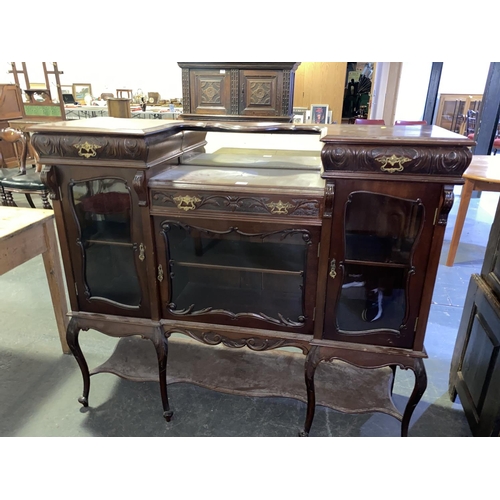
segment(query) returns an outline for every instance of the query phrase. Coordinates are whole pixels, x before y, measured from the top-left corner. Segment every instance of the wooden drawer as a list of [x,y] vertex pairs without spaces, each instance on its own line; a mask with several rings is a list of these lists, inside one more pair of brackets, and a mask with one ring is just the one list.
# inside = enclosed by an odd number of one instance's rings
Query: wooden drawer
[[299,195],[295,196],[291,195],[275,194],[237,193],[233,192],[215,191],[210,192],[189,190],[165,190],[151,189],[150,194],[150,203],[153,209],[158,208],[154,213],[165,213],[184,214],[188,212],[196,212],[202,214],[228,213],[258,215],[283,216],[318,218],[322,217],[322,198]]

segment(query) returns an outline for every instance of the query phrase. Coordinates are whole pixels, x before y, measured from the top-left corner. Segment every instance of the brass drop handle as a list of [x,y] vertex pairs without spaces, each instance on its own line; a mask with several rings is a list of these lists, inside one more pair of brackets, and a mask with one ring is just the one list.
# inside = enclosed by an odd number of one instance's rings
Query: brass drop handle
[[139,246],[139,259],[142,261],[144,261],[145,257],[145,247],[142,242]]
[[164,275],[162,265],[159,265],[158,268],[158,273],[157,278],[159,282],[162,282],[164,278]]
[[336,276],[336,260],[334,259],[332,259],[330,265],[330,270],[329,274],[332,279],[334,279]]

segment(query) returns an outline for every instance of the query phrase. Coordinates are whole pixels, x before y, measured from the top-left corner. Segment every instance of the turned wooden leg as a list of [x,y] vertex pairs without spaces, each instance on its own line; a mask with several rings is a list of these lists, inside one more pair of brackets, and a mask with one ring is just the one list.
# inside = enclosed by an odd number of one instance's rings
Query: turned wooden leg
[[17,205],[14,201],[13,197],[12,192],[8,191],[5,191],[5,195],[7,206],[17,207]]
[[90,376],[88,366],[84,356],[79,345],[78,339],[80,328],[76,319],[72,317],[67,328],[66,339],[67,343],[81,370],[83,378],[83,394],[78,400],[84,407],[88,407],[88,399],[90,387]]
[[427,377],[424,364],[423,359],[419,358],[414,358],[414,363],[413,367],[409,367],[413,370],[415,377],[415,386],[406,406],[401,425],[401,437],[407,437],[410,420],[415,408],[425,391],[427,386]]
[[315,401],[315,396],[314,377],[317,366],[319,364],[320,360],[318,356],[319,352],[319,346],[313,346],[306,357],[305,366],[305,380],[307,392],[307,408],[306,417],[303,430],[298,434],[302,437],[308,437],[314,417],[316,404]]
[[41,195],[43,207],[45,209],[52,209],[52,207],[49,202],[48,199],[49,193],[46,191],[44,191]]
[[163,416],[168,423],[171,419],[174,413],[170,409],[168,400],[167,387],[167,369],[168,347],[168,340],[160,327],[157,335],[158,339],[154,342],[157,353],[159,373],[159,380],[160,390],[163,408]]
[[8,206],[6,197],[5,192],[1,186],[0,187],[0,194],[2,206]]

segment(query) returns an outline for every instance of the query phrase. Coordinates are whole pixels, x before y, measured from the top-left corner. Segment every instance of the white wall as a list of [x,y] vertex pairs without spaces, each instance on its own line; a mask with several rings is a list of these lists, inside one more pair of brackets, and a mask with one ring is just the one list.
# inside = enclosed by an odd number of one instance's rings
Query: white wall
[[432,62],[403,62],[401,76],[400,80],[398,97],[395,114],[395,120],[422,120],[432,66]]
[[[401,77],[395,119],[422,120],[432,66],[432,62],[404,62]],[[490,62],[478,61],[473,62],[461,61],[455,62],[443,62],[443,66],[438,93],[438,101],[436,105],[436,112],[439,105],[439,94],[483,94],[489,69]]]
[[[140,88],[144,93],[151,92],[159,92],[162,99],[182,98],[182,71],[176,62],[168,62],[158,61],[154,64],[139,61],[123,62],[115,62],[107,60],[98,60],[91,63],[75,60],[70,62],[58,61],[59,70],[65,73],[59,77],[62,85],[71,85],[75,83],[90,83],[92,87],[92,93],[96,97],[105,92],[112,92],[116,95],[116,88],[132,89],[134,93]],[[30,82],[44,82],[42,62],[26,62]],[[0,83],[14,83],[13,75],[8,73],[11,68],[10,63],[0,63]],[[17,67],[21,69],[21,62],[16,62]],[[52,65],[48,64],[48,68],[52,69]]]

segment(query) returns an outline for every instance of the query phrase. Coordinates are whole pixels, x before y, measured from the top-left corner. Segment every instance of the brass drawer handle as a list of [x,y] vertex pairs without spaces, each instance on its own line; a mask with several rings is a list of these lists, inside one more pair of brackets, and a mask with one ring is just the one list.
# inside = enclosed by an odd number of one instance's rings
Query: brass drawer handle
[[294,205],[287,202],[282,202],[280,199],[277,203],[275,202],[271,202],[266,204],[272,214],[288,214],[288,210],[295,207],[294,206]]
[[75,144],[74,146],[78,151],[78,155],[86,158],[95,157],[97,153],[96,150],[102,147],[96,144],[92,144],[87,141],[83,142],[85,143]]
[[[383,171],[391,173],[400,172],[404,170],[403,164],[407,162],[411,161],[411,159],[407,157],[401,156],[397,156],[394,154],[389,157],[388,156],[384,156],[376,159],[377,162],[383,163],[380,168]],[[391,167],[386,167],[387,164],[391,165]],[[396,164],[399,164],[399,166],[395,167]]]
[[330,266],[330,270],[329,274],[332,279],[334,279],[336,276],[336,260],[332,258]]
[[195,203],[202,201],[199,198],[186,195],[187,196],[177,196],[173,198],[177,206],[177,208],[186,211],[197,209]]
[[159,282],[162,282],[164,278],[164,275],[162,265],[159,265],[158,267],[158,271],[157,278]]

